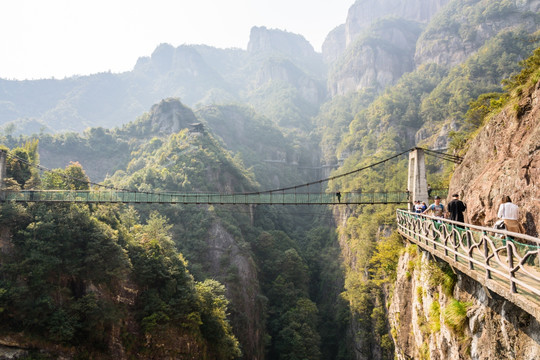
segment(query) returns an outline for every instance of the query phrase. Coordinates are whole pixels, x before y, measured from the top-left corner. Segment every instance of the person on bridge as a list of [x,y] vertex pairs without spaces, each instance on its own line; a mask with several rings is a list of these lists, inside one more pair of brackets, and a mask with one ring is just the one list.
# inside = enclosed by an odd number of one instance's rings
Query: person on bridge
[[423,213],[424,214],[425,214],[429,211],[431,211],[434,217],[444,217],[444,205],[440,203],[441,199],[439,196],[435,196],[434,203],[429,206]]
[[449,202],[447,206],[448,210],[450,214],[450,220],[456,221],[459,222],[464,222],[464,217],[463,213],[466,209],[466,205],[463,201],[459,200],[459,195],[457,194],[453,194],[452,197],[452,201]]
[[336,196],[338,200],[339,203],[341,203],[341,194],[338,190],[338,192],[336,192]]
[[519,233],[524,233],[523,227],[519,221],[519,207],[515,204],[513,204],[509,196],[505,195],[502,198],[502,202],[499,207],[498,212],[498,217],[504,220],[504,223],[507,231]]

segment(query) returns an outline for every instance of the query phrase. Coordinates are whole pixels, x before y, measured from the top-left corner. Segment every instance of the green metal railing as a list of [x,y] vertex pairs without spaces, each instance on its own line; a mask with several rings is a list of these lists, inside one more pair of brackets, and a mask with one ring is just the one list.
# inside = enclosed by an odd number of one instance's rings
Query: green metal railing
[[46,190],[23,190],[19,191],[5,191],[0,194],[0,200],[4,201],[27,202],[69,202],[92,203],[148,203],[191,204],[247,204],[294,205],[359,204],[403,204],[409,202],[407,192],[376,192],[372,193],[342,192],[340,198],[334,193],[269,192],[228,194],[210,193],[166,193],[110,190],[89,191]]
[[493,291],[513,302],[536,317],[540,319],[540,239],[522,234],[457,222],[446,219],[417,214],[402,210],[397,210],[397,223],[399,233],[410,241],[485,285]]

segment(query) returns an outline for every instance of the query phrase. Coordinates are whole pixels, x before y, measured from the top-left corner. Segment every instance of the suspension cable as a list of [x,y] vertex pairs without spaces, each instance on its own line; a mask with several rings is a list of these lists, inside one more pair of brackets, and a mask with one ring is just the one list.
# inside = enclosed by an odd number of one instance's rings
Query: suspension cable
[[[324,183],[334,180],[360,172],[387,162],[411,151],[416,148],[412,148],[401,152],[382,160],[345,173],[336,175],[315,181],[293,186],[270,190],[251,192],[237,193],[241,195],[266,194],[277,192],[284,192],[290,190],[295,190],[301,188]],[[136,193],[153,194],[158,194],[167,193],[171,191],[160,192],[132,190],[105,185],[93,182],[87,179],[73,178],[75,177],[60,173],[59,175],[67,179],[84,183],[94,186],[119,191],[123,191]],[[459,156],[443,153],[435,150],[431,150],[423,148],[418,148],[425,151],[431,155],[445,160],[460,163],[463,159]],[[37,164],[32,163],[9,152],[7,152],[7,156],[14,158],[21,162],[38,169],[41,171],[47,171],[52,172],[53,170]]]

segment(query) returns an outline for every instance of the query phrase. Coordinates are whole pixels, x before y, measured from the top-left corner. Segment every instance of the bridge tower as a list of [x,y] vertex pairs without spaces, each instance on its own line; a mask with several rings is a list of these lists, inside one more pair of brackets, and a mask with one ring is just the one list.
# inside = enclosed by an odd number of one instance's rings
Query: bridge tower
[[425,157],[424,150],[420,148],[414,148],[409,154],[408,186],[408,190],[410,195],[409,210],[413,210],[412,208],[413,202],[417,200],[424,201],[428,204],[428,199],[427,182],[425,164]]
[[0,149],[0,200],[4,200],[4,192],[3,190],[5,186],[4,181],[6,177],[6,164],[7,152],[4,150]]

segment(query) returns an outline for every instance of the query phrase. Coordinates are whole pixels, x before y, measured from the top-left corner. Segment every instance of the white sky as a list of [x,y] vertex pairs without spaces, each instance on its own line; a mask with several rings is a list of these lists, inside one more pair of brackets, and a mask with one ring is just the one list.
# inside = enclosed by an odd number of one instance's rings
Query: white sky
[[1,0],[0,5],[0,79],[14,79],[63,78],[67,76],[88,74],[106,71],[119,72],[131,70],[140,56],[149,56],[160,43],[168,43],[176,47],[182,44],[204,44],[221,48],[235,47],[246,49],[251,26],[263,26],[284,30],[303,35],[318,52],[326,36],[333,28],[345,22],[348,9],[355,0],[130,0]]

